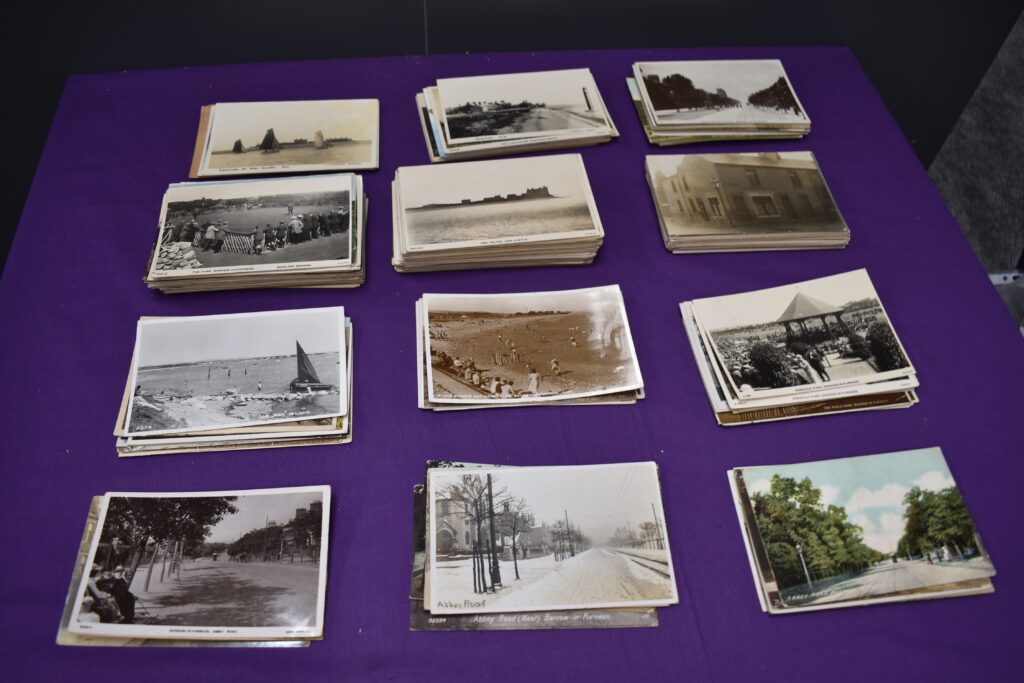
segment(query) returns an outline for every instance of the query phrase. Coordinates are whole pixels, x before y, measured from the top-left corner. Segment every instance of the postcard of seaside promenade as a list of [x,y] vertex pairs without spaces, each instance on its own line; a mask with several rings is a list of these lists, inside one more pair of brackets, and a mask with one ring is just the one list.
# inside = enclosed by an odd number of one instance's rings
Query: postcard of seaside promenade
[[347,406],[346,359],[343,347],[344,310],[340,307],[240,314],[141,320],[138,325],[126,435],[131,436],[184,433],[215,429],[252,426],[344,415]]

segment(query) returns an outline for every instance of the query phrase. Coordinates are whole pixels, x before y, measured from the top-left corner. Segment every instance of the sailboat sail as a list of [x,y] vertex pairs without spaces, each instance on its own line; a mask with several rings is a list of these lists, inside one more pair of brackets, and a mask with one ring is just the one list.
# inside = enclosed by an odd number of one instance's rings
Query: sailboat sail
[[273,128],[268,129],[268,130],[259,146],[262,151],[276,151],[280,149],[280,144],[276,137]]
[[319,384],[320,380],[309,358],[297,340],[296,340],[297,370],[297,381],[305,383],[314,383]]

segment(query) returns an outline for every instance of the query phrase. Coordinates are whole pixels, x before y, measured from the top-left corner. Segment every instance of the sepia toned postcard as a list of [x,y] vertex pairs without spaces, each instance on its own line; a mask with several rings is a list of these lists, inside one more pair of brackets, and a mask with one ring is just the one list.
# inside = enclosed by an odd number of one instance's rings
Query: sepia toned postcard
[[329,534],[330,486],[187,493],[108,493],[102,500],[83,578],[67,628],[71,633],[92,637],[201,640],[305,640],[322,638]]
[[679,602],[666,530],[656,464],[649,462],[604,465],[504,468],[431,469],[428,473],[429,524],[428,593],[423,596],[431,615],[665,606]]
[[762,607],[771,614],[992,592],[993,565],[939,447],[915,450],[787,465],[735,468],[728,473]]
[[641,96],[658,126],[717,127],[740,124],[775,127],[788,125],[807,126],[811,122],[796,95],[780,60],[723,60],[719,61],[687,61],[641,62],[634,65],[634,72]]
[[125,437],[172,434],[337,417],[347,413],[348,395],[343,311],[342,307],[252,313],[139,320],[131,374],[131,390],[124,433]]
[[375,99],[268,102],[221,103],[203,107],[196,151],[190,177],[199,177],[298,172],[374,169],[378,167],[379,102]]
[[422,301],[427,364],[427,395],[430,403],[507,404],[567,400],[642,389],[643,385],[620,289],[616,285],[576,290],[506,294],[424,294]]
[[582,158],[578,155],[555,155],[512,159],[464,162],[455,164],[403,167],[396,173],[404,252],[411,252],[505,245],[543,241],[602,237],[603,232]]

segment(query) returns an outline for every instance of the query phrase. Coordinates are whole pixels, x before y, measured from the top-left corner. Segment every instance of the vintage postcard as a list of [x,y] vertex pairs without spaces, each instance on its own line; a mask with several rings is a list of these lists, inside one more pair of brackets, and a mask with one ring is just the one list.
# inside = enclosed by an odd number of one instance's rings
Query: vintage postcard
[[990,579],[996,572],[939,447],[789,465],[735,468],[729,475],[764,607],[771,613],[950,596],[993,591]]
[[484,403],[507,404],[580,398],[640,389],[643,385],[621,293],[617,285],[576,290],[506,294],[425,294],[422,298],[428,344],[424,354],[429,360],[427,384],[430,403]]
[[341,416],[347,412],[348,398],[343,311],[342,307],[254,313],[139,320],[131,378],[132,391],[124,434],[130,436],[182,433]]
[[397,173],[400,205],[404,212],[401,218],[407,252],[462,248],[601,236],[603,232],[581,155],[573,154],[498,160],[464,162],[456,164],[404,167]]
[[431,614],[489,613],[625,607],[659,607],[679,602],[666,530],[657,469],[653,462],[606,465],[505,468],[434,469],[428,472],[429,521],[429,593],[423,597]]
[[766,233],[848,232],[848,228],[839,211],[811,152],[767,152],[763,153],[652,155],[647,157],[647,171],[659,214],[667,234],[672,236],[709,235],[760,235]]
[[104,497],[89,555],[84,584],[78,595],[68,627],[72,633],[103,637],[208,640],[310,639],[322,637],[329,533],[330,486],[191,493],[110,493]]
[[328,175],[275,179],[172,184],[165,195],[159,223],[158,246],[149,271],[149,278],[193,277],[234,273],[281,272],[344,266],[353,263],[355,213],[358,203],[356,196],[356,176],[349,174]]
[[701,125],[718,126],[734,124],[755,125],[808,125],[810,120],[798,99],[779,60],[737,60],[733,61],[699,61],[643,62],[633,65],[642,98],[658,125]]
[[595,96],[597,86],[589,69],[568,70],[494,75],[443,79],[437,81],[438,94],[442,105],[442,121],[449,140],[459,144],[498,140],[581,133],[607,134],[610,128],[604,108]]
[[699,326],[710,342],[710,349],[725,370],[724,379],[740,399],[773,396],[828,387],[847,386],[913,375],[914,370],[894,330],[866,271],[862,269],[794,284],[739,294],[694,300],[692,309]]
[[204,108],[198,144],[203,146],[198,156],[198,167],[194,166],[191,177],[361,169],[372,169],[378,167],[379,102],[371,99],[270,102],[220,103]]

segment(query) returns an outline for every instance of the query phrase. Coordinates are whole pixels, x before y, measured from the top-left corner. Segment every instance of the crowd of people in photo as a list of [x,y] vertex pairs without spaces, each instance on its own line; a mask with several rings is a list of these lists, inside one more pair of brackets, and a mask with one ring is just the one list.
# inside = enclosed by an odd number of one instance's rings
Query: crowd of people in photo
[[[797,385],[812,384],[831,381],[829,370],[832,364],[830,357],[841,356],[849,351],[848,345],[844,339],[805,344],[783,345],[778,347],[785,367],[792,373]],[[750,357],[750,349],[753,344],[749,340],[737,341],[725,344],[719,343],[719,349],[731,378],[737,387],[759,387],[770,386],[770,382],[763,378]]]
[[[514,379],[494,372],[486,372],[477,366],[473,358],[452,356],[442,351],[433,356],[433,365],[482,392],[496,398],[516,398],[526,395],[539,395],[541,378],[539,371],[532,364],[526,363],[527,386],[522,389],[516,388]],[[558,359],[551,359],[551,372],[557,376],[562,372]]]
[[200,248],[205,252],[221,253],[229,233],[251,239],[252,253],[258,254],[280,250],[290,245],[302,243],[344,232],[349,228],[348,212],[343,209],[336,209],[323,212],[310,212],[303,214],[293,214],[293,207],[289,205],[288,210],[290,217],[288,221],[280,220],[277,224],[267,223],[263,226],[255,225],[248,231],[228,230],[230,223],[225,220],[200,222],[195,215],[190,221],[165,226],[163,243],[186,242]]

